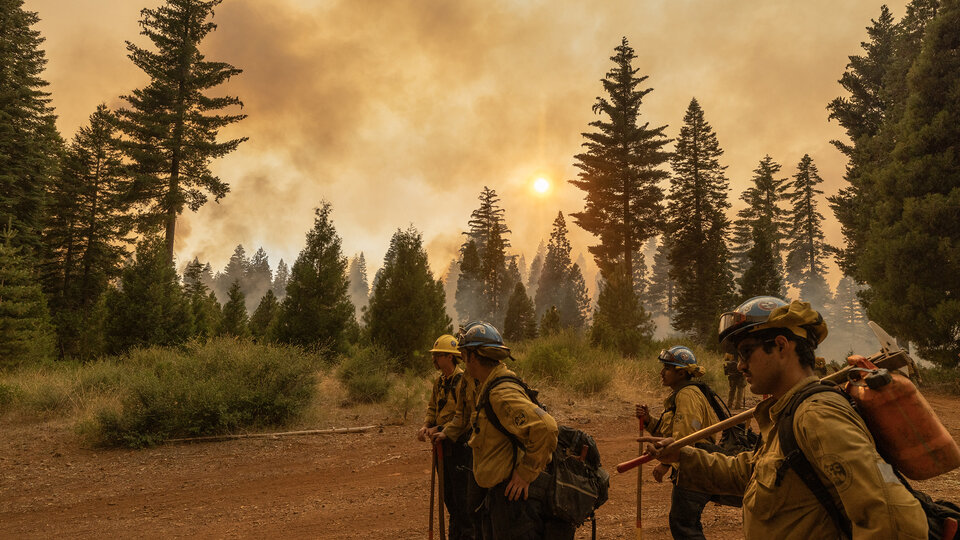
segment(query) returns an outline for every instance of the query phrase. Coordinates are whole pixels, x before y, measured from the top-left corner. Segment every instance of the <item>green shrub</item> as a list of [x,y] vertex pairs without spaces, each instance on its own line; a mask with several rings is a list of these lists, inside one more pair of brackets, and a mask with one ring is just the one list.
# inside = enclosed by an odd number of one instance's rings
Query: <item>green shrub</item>
[[392,385],[392,378],[391,374],[397,363],[384,348],[378,345],[359,347],[343,359],[337,373],[337,377],[347,392],[348,398],[351,402],[366,403],[380,403],[386,400]]
[[606,388],[612,380],[612,366],[619,358],[616,353],[592,346],[584,335],[573,330],[565,330],[555,334],[538,338],[518,347],[515,355],[518,359],[516,370],[523,376],[571,387],[579,393],[586,394],[598,392]]
[[938,366],[933,368],[921,369],[920,372],[922,382],[921,386],[925,389],[930,389],[956,395],[960,395],[960,368],[953,368]]
[[592,395],[601,393],[609,388],[613,380],[613,371],[609,369],[598,369],[595,367],[587,367],[575,370],[570,379],[570,384],[574,391],[581,395]]
[[[216,435],[240,429],[282,425],[296,417],[312,399],[315,389],[317,358],[296,348],[260,345],[222,337],[203,344],[191,343],[183,349],[153,348],[131,351],[123,361],[126,366],[122,407],[101,410],[96,416],[98,442],[105,445],[139,447],[157,444],[169,438]],[[109,369],[103,369],[101,383],[110,384]]]
[[397,415],[401,419],[402,423],[406,423],[410,412],[416,409],[422,409],[428,398],[431,390],[431,386],[429,380],[417,375],[414,370],[408,370],[394,382],[389,394],[389,406]]
[[18,389],[12,385],[0,383],[0,412],[6,411],[8,407],[18,399]]

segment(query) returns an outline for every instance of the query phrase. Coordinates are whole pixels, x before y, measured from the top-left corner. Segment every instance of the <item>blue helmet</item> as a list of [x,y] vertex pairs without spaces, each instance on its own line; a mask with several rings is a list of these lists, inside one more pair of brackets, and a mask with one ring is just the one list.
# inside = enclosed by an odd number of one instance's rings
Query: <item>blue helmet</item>
[[668,349],[662,350],[658,356],[658,360],[665,364],[683,368],[690,366],[695,366],[697,363],[694,353],[688,347],[682,346],[675,346]]
[[483,356],[496,360],[501,360],[510,357],[510,349],[504,345],[500,332],[492,325],[488,323],[480,321],[473,321],[466,324],[459,332],[457,345],[458,349],[475,349]]
[[718,333],[721,347],[725,352],[733,352],[734,341],[739,341],[738,337],[743,335],[758,326],[767,322],[772,312],[777,309],[788,305],[786,301],[772,296],[756,296],[739,305],[734,311],[723,313],[720,318]]

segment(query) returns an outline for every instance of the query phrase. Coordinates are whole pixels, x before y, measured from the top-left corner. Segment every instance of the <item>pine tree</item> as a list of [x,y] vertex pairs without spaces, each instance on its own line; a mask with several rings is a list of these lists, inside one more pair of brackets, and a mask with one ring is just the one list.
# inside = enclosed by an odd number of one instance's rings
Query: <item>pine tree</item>
[[2,243],[0,243],[0,367],[7,367],[36,362],[54,356],[54,334],[45,298],[40,285],[35,279],[33,270],[27,259],[21,254],[22,248],[14,246],[13,240],[16,234],[11,225],[12,219],[8,217],[8,222],[2,234]]
[[508,299],[512,289],[506,263],[505,246],[506,242],[500,232],[500,228],[494,225],[490,230],[481,252],[480,269],[481,290],[482,320],[502,320],[505,312]]
[[351,301],[355,307],[355,319],[360,320],[363,308],[367,305],[369,294],[369,288],[367,276],[367,272],[364,254],[361,252],[358,256],[354,256],[351,260],[349,270],[350,292],[350,297]]
[[279,303],[272,290],[268,289],[250,318],[249,323],[249,328],[252,336],[258,342],[264,342],[272,340],[269,334],[270,329],[276,318],[279,308]]
[[397,230],[393,236],[382,267],[377,274],[364,320],[372,342],[383,346],[391,355],[399,360],[400,367],[424,371],[426,352],[438,335],[451,332],[451,321],[447,316],[442,282],[433,279],[423,247],[421,234],[411,226],[405,231]]
[[209,264],[204,265],[196,258],[184,269],[183,282],[184,294],[190,305],[194,323],[193,330],[193,336],[205,340],[216,335],[221,325],[222,311],[214,293],[209,288],[205,279],[210,273]]
[[281,258],[277,265],[277,269],[274,275],[274,279],[272,289],[278,300],[282,300],[286,295],[286,290],[289,277],[289,269],[286,263]]
[[732,273],[728,265],[727,230],[729,222],[726,216],[729,182],[725,175],[725,167],[719,161],[723,153],[713,128],[705,118],[703,110],[695,98],[689,103],[671,161],[673,172],[667,208],[667,229],[671,238],[668,256],[670,265],[669,278],[677,287],[672,320],[673,327],[688,334],[701,343],[707,343],[716,333],[716,319],[733,303]]
[[541,317],[552,306],[558,308],[564,295],[564,288],[567,284],[568,277],[572,263],[570,257],[572,247],[567,236],[568,232],[562,212],[559,212],[553,223],[553,228],[542,268],[537,291],[534,298],[538,317]]
[[586,205],[584,211],[571,214],[577,224],[600,239],[600,244],[589,248],[605,278],[621,264],[626,276],[633,276],[633,256],[645,240],[655,235],[662,226],[662,192],[658,184],[669,175],[659,168],[670,156],[663,148],[669,141],[664,134],[665,126],[650,128],[648,123],[639,124],[642,100],[652,89],[640,89],[647,77],[636,77],[638,69],[633,68],[634,52],[624,37],[612,58],[614,65],[601,82],[608,97],[599,97],[592,110],[606,117],[589,124],[598,131],[584,134],[586,151],[575,156],[579,178],[569,182],[585,191]]
[[247,302],[247,311],[252,311],[266,292],[272,287],[273,277],[269,264],[268,257],[264,249],[260,247],[250,260],[243,278],[241,291],[242,291]]
[[[768,154],[760,161],[752,179],[754,185],[746,190],[740,197],[748,206],[739,211],[734,230],[734,245],[731,266],[741,274],[739,282],[741,298],[749,298],[755,294],[783,296],[782,244],[786,228],[785,211],[780,205],[787,197],[788,186],[785,178],[776,178],[781,168]],[[768,244],[757,246],[760,242]]]
[[57,329],[60,356],[89,358],[102,353],[103,311],[96,309],[110,281],[119,275],[122,261],[129,256],[127,245],[133,242],[129,237],[132,226],[124,196],[127,186],[122,173],[122,157],[116,146],[115,128],[111,125],[111,114],[105,105],[100,105],[90,117],[89,125],[80,128],[64,156],[59,182],[52,186],[43,235],[41,274]]
[[44,90],[48,83],[41,77],[46,61],[41,45],[44,40],[38,31],[31,28],[40,20],[35,12],[23,10],[23,0],[2,0],[0,4],[0,224],[13,223],[18,232],[13,241],[13,247],[24,246],[28,251],[21,254],[33,260],[39,251],[47,190],[58,174],[58,159],[63,143],[54,125],[55,117],[50,102],[50,94]]
[[240,285],[239,281],[235,281],[231,286],[228,293],[228,300],[223,307],[221,323],[219,330],[219,334],[229,336],[243,338],[250,335],[248,314],[245,307],[246,301]]
[[456,309],[456,296],[458,283],[460,275],[459,264],[457,259],[451,259],[443,278],[445,298],[446,312],[451,321],[460,321]]
[[504,216],[505,210],[499,206],[500,200],[495,190],[484,186],[479,196],[480,206],[471,213],[471,217],[468,223],[469,231],[464,233],[467,237],[467,243],[471,240],[475,242],[479,253],[485,253],[486,243],[494,234],[498,234],[504,242],[504,250],[511,245],[505,236],[511,232],[506,226]]
[[118,109],[118,125],[125,136],[122,146],[132,163],[133,196],[145,208],[142,215],[143,226],[150,230],[160,225],[164,228],[168,260],[172,262],[177,217],[187,208],[195,212],[206,203],[210,194],[218,202],[229,190],[229,186],[210,172],[210,162],[235,150],[247,137],[217,142],[219,129],[244,119],[244,114],[221,114],[222,110],[243,105],[239,98],[230,96],[210,97],[205,93],[243,71],[227,63],[207,60],[199,49],[200,42],[217,27],[210,20],[221,0],[167,0],[159,8],[141,10],[141,34],[148,37],[157,51],[150,51],[127,41],[128,58],[150,78],[150,84],[123,97],[130,107]]
[[816,198],[824,193],[816,187],[823,182],[815,165],[809,155],[805,154],[798,164],[789,198],[792,208],[790,213],[793,223],[788,238],[786,267],[788,280],[799,288],[799,298],[817,305],[824,305],[829,299],[829,286],[826,284],[824,258],[828,249],[822,227],[823,215],[818,212]]
[[541,277],[543,262],[546,252],[546,248],[542,239],[539,243],[535,256],[531,263],[528,275],[527,284],[527,290],[534,291],[538,289],[540,277]]
[[592,343],[616,350],[625,356],[634,356],[638,354],[642,345],[651,342],[655,326],[648,313],[646,313],[633,291],[631,280],[622,272],[612,273],[609,279],[604,280],[601,285],[590,334]]
[[278,316],[276,328],[276,337],[279,342],[304,346],[328,346],[332,352],[342,352],[346,344],[345,332],[354,313],[354,308],[349,300],[346,270],[347,262],[341,251],[341,241],[330,219],[331,207],[329,203],[324,202],[315,211],[314,227],[306,234],[306,244],[293,266]]
[[920,52],[926,26],[938,12],[939,0],[913,0],[906,5],[906,15],[899,23],[893,24],[893,18],[886,6],[882,6],[880,15],[867,30],[870,40],[861,44],[866,54],[862,56],[852,56],[839,83],[851,97],[834,99],[828,106],[831,119],[836,119],[845,130],[852,144],[836,141],[830,141],[849,157],[844,179],[850,184],[828,199],[835,215],[840,223],[845,245],[836,251],[837,261],[847,275],[857,275],[859,258],[869,230],[870,216],[875,208],[882,204],[868,172],[878,163],[882,163],[893,150],[894,140],[884,133],[901,119],[906,102],[908,73]]
[[483,285],[480,255],[475,241],[469,240],[461,249],[461,256],[459,264],[460,271],[457,283],[455,306],[461,322],[480,319],[483,311],[482,301],[482,289]]
[[509,342],[515,342],[535,338],[537,334],[537,322],[534,304],[528,295],[522,283],[517,282],[508,303],[503,325],[503,338]]
[[652,270],[651,281],[646,298],[652,313],[672,317],[674,312],[675,293],[675,285],[669,275],[670,266],[667,254],[670,249],[669,245],[670,239],[668,235],[663,235],[657,247]]
[[960,138],[960,102],[956,98],[960,83],[960,60],[956,53],[960,43],[960,2],[946,1],[926,28],[922,50],[910,70],[902,116],[881,135],[892,150],[889,156],[872,164],[864,173],[879,203],[871,213],[856,277],[871,287],[863,295],[869,316],[894,335],[915,343],[920,356],[947,366],[957,365],[960,342],[960,262],[957,255],[960,244],[960,220],[956,217],[960,202],[960,156],[957,152],[957,142]]
[[778,252],[776,248],[777,241],[768,222],[761,220],[753,225],[751,238],[752,245],[746,254],[746,269],[738,281],[739,282],[741,301],[757,296],[768,296],[785,297],[783,284],[782,271]]
[[179,345],[191,336],[194,324],[191,307],[184,295],[175,269],[166,256],[165,242],[157,237],[146,237],[137,244],[136,259],[122,270],[119,287],[108,290],[106,297],[107,316],[106,337],[108,350],[113,353],[120,353],[132,347],[167,346]]
[[238,244],[223,270],[216,275],[216,286],[215,291],[219,300],[225,303],[228,299],[228,293],[233,283],[239,282],[243,288],[250,267],[251,261],[246,255],[244,247],[240,244]]
[[573,328],[579,330],[585,327],[590,309],[590,299],[582,273],[578,264],[573,264],[569,270],[559,308],[561,316],[561,321],[564,327]]
[[559,332],[562,328],[561,318],[558,310],[556,306],[552,306],[545,311],[540,321],[539,332],[541,336],[550,336]]

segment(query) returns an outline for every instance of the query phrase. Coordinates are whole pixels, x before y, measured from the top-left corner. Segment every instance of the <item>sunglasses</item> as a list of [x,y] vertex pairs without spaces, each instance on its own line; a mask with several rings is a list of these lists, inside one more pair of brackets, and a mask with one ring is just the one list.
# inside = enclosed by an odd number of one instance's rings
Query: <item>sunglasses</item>
[[755,350],[762,347],[767,348],[767,346],[775,343],[775,339],[769,339],[764,341],[755,343],[737,346],[736,351],[739,359],[745,363],[747,363]]

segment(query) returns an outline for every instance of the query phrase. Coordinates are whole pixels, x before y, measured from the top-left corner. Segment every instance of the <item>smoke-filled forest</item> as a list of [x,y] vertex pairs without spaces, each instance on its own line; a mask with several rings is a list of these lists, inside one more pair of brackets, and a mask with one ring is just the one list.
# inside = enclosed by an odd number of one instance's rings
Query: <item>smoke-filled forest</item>
[[[512,350],[512,368],[553,397],[562,418],[594,427],[622,458],[637,447],[615,439],[625,403],[655,398],[659,350],[681,343],[696,352],[708,383],[725,393],[717,320],[746,300],[760,295],[807,301],[823,315],[830,333],[816,354],[837,367],[852,353],[870,355],[880,348],[866,321],[875,321],[924,364],[920,385],[938,393],[960,392],[960,0],[908,0],[903,6],[839,6],[790,9],[687,4],[654,9],[640,1],[558,9],[551,3],[322,2],[271,6],[246,0],[144,0],[137,18],[115,27],[138,29],[87,56],[49,54],[98,40],[72,5],[55,12],[47,0],[0,0],[0,431],[26,463],[53,439],[80,467],[59,472],[64,483],[104,460],[163,482],[153,459],[114,448],[166,448],[178,463],[209,459],[170,443],[199,437],[370,424],[379,449],[410,445],[435,377],[429,351],[435,340],[474,320],[492,323]],[[237,528],[157,504],[159,520],[134,524],[162,534],[262,536],[313,514],[320,522],[287,533],[314,537],[332,520],[364,522],[332,500],[277,517],[277,510],[256,518],[240,508]],[[309,451],[351,460],[346,476],[396,460],[403,480],[420,475],[418,461],[340,442]],[[0,514],[13,536],[44,534],[27,522],[44,495],[25,488]],[[643,16],[704,37],[695,49],[661,47]],[[378,483],[398,510],[395,537],[423,536],[401,502],[409,486]],[[776,48],[742,42],[731,19],[756,20],[756,35],[783,34]],[[817,40],[794,39],[805,23],[817,25],[836,15]],[[20,467],[0,484],[48,485]],[[298,449],[232,446],[264,460]],[[207,478],[209,489],[230,498],[226,472]],[[622,529],[626,510],[598,518]],[[190,525],[174,531],[162,524],[184,514]],[[133,477],[117,476],[107,483],[122,493]],[[279,501],[305,498],[278,487]],[[831,89],[810,108],[817,86]],[[112,518],[97,517],[89,526],[96,531]],[[62,525],[81,519],[65,510]]]

